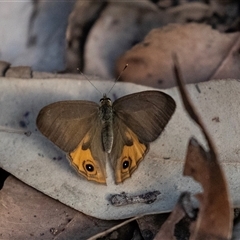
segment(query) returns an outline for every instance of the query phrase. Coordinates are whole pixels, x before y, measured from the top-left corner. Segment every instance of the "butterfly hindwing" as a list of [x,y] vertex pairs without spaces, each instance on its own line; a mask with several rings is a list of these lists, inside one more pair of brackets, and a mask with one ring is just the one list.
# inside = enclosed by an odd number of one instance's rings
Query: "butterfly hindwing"
[[116,118],[114,122],[114,134],[115,138],[114,139],[112,151],[110,155],[110,159],[115,173],[115,181],[117,184],[122,182],[126,179],[130,177],[137,168],[139,164],[143,159],[148,151],[149,147],[149,143],[141,143],[136,134],[123,123],[118,119]]
[[106,183],[106,172],[105,170],[107,154],[103,151],[102,144],[99,140],[101,136],[101,133],[100,128],[95,128],[95,132],[91,132],[91,130],[86,134],[76,149],[68,154],[68,158],[73,167],[77,170],[78,174],[79,173],[88,179],[97,182],[104,184]]

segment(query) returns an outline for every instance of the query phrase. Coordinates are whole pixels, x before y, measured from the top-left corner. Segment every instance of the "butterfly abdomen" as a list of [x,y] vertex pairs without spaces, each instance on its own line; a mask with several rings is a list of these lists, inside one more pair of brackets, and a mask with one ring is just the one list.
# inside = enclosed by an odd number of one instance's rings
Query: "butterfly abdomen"
[[111,100],[105,96],[100,100],[101,105],[99,109],[99,112],[102,125],[101,137],[102,137],[103,150],[108,153],[110,153],[112,149],[113,143],[113,113]]

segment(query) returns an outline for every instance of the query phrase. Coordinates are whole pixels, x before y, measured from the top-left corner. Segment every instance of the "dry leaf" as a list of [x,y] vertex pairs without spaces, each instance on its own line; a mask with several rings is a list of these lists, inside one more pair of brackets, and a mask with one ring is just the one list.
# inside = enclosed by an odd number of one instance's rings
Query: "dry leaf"
[[203,149],[195,139],[191,139],[189,144],[184,171],[184,175],[188,176],[192,176],[196,181],[200,182],[203,188],[203,193],[196,195],[200,203],[200,209],[197,220],[191,227],[191,238],[189,238],[193,240],[210,239],[217,239],[221,240],[226,239],[230,239],[232,231],[232,223],[233,219],[232,214],[232,208],[229,197],[227,185],[224,175],[218,162],[216,158],[211,154],[212,150],[211,148],[208,153]]
[[28,79],[32,77],[32,71],[30,67],[22,66],[18,67],[12,67],[7,70],[5,74],[6,77],[19,78],[23,78]]
[[157,6],[150,1],[146,0],[140,1],[127,1],[129,2],[122,1],[118,2],[114,1],[110,2],[101,13],[99,17],[90,30],[84,48],[84,73],[94,75],[98,75],[104,78],[112,78],[114,75],[115,65],[117,58],[130,48],[136,43],[143,40],[146,34],[152,29],[165,25],[168,20],[168,16],[157,8]]
[[[191,101],[185,86],[184,86],[177,57],[174,54],[173,58],[174,62],[174,71],[181,95],[184,106],[187,112],[191,117],[200,127],[205,137],[208,144],[209,150],[207,151],[201,146],[195,138],[191,138],[188,146],[186,160],[184,168],[183,175],[193,177],[195,181],[200,182],[203,188],[203,193],[199,193],[195,195],[200,203],[197,219],[191,223],[190,230],[190,240],[200,240],[204,239],[213,240],[229,240],[232,232],[232,221],[233,219],[229,193],[226,179],[219,163],[214,144],[204,125],[202,120],[194,108]],[[190,209],[188,204],[181,205],[183,197],[181,196],[178,203],[167,220],[162,226],[155,239],[161,239],[172,240],[176,239],[174,235],[175,226],[185,214],[183,210],[191,213],[192,206]]]
[[29,239],[33,240],[46,239],[64,240],[69,239],[84,240],[92,236],[92,235],[107,229],[119,223],[119,221],[105,221],[93,218],[85,215],[52,199],[28,186],[11,176],[10,175],[5,182],[3,187],[0,192],[0,210],[1,214],[0,223],[0,238],[6,240],[22,240]]
[[69,17],[68,24],[66,32],[67,47],[66,52],[66,67],[67,71],[77,73],[78,69],[83,70],[84,62],[83,55],[84,45],[89,31],[103,9],[106,7],[107,3],[104,1],[88,0],[90,1],[76,1],[75,5]]
[[183,197],[184,199],[184,195],[181,195],[178,202],[172,212],[168,218],[161,227],[160,231],[158,232],[154,238],[154,240],[175,240],[174,234],[175,226],[185,215],[184,208],[183,210],[181,203]]
[[[88,215],[104,219],[122,219],[154,212],[164,212],[172,210],[181,192],[187,189],[194,192],[198,191],[198,185],[192,180],[181,175],[186,146],[192,134],[202,139],[199,129],[192,123],[182,108],[176,88],[165,91],[172,96],[177,103],[176,112],[163,133],[157,141],[151,144],[149,153],[131,178],[122,184],[117,185],[108,178],[108,186],[100,186],[82,178],[72,169],[63,153],[37,131],[35,122],[37,114],[42,107],[52,102],[63,100],[79,99],[90,100],[97,102],[102,96],[86,81],[78,81],[74,79],[28,80],[1,78],[0,83],[0,94],[1,98],[0,105],[1,112],[0,117],[0,166],[4,169],[31,186],[71,207],[83,212]],[[240,131],[240,116],[238,112],[240,101],[240,86],[238,81],[213,81],[201,84],[188,86],[193,102],[197,103],[199,110],[217,144],[218,150],[227,175],[234,205],[239,207],[240,203],[239,153],[238,138]],[[130,197],[153,191],[161,191],[155,202],[151,204],[129,204],[119,208],[111,205],[109,197],[115,194],[121,194],[124,190]],[[151,89],[146,87],[127,83],[117,83],[109,96],[113,99],[134,92]],[[102,92],[107,92],[112,86],[112,82],[100,82],[94,81],[95,86]],[[219,121],[211,120],[215,117],[219,117]],[[107,173],[111,174],[110,166]]]
[[238,78],[240,74],[239,65],[238,50],[240,46],[239,33],[235,33],[227,34],[219,32],[206,25],[193,23],[184,25],[172,24],[160,29],[152,30],[145,38],[142,42],[136,45],[119,58],[116,68],[116,75],[117,77],[127,62],[129,66],[122,76],[122,81],[127,81],[159,88],[166,88],[175,86],[173,73],[171,70],[173,65],[172,58],[173,51],[178,54],[180,60],[182,70],[187,83],[196,83],[213,79]]
[[203,19],[207,19],[211,17],[213,15],[213,11],[209,4],[204,3],[195,1],[196,2],[188,2],[184,4],[180,4],[178,5],[167,9],[166,11],[170,16],[171,14],[171,19],[172,19],[176,20],[174,22],[180,23],[195,22],[202,22]]
[[142,217],[136,220],[138,224],[139,228],[144,239],[153,239],[153,238],[157,233],[159,230],[159,226],[163,226],[162,225],[167,219],[169,215],[169,213],[161,213],[163,214],[159,214],[147,215]]
[[218,157],[215,146],[205,126],[193,106],[191,102],[185,86],[183,84],[179,65],[175,56],[175,68],[174,68],[178,85],[180,90],[184,105],[186,110],[193,120],[200,126],[207,141],[209,149],[208,151],[204,150],[197,141],[193,138],[190,140],[187,152],[186,160],[183,174],[192,177],[201,184],[203,188],[203,193],[196,194],[196,196],[200,203],[200,208],[196,222],[191,225],[191,235],[190,239],[195,240],[208,239],[214,240],[230,239],[232,231],[232,222],[233,218],[232,213],[232,207],[228,190],[227,182],[223,171],[218,160]]

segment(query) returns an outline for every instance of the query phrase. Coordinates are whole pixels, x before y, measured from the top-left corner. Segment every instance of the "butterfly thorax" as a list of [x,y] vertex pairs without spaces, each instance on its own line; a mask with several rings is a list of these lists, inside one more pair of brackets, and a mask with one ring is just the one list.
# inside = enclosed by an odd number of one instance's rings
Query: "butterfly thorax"
[[100,99],[100,102],[99,113],[102,125],[102,129],[101,133],[103,146],[103,150],[106,152],[110,153],[112,149],[113,141],[113,115],[112,104],[111,99],[104,95],[102,99]]

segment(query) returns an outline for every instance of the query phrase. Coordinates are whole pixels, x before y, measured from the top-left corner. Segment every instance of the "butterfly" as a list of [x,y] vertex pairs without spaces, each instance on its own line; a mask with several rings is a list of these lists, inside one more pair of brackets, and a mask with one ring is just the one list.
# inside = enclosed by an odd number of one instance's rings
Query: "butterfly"
[[37,118],[37,126],[41,133],[45,136],[61,149],[67,153],[67,157],[74,168],[83,176],[89,180],[104,184],[106,184],[106,161],[110,161],[112,167],[114,171],[115,179],[116,184],[120,183],[131,176],[145,156],[149,149],[149,143],[157,139],[169,121],[175,110],[176,106],[175,101],[168,95],[160,91],[144,91],[124,96],[113,102],[105,94],[100,100],[100,104],[90,101],[79,100],[55,102],[41,109]]

